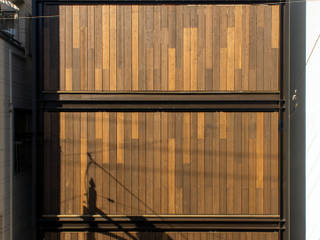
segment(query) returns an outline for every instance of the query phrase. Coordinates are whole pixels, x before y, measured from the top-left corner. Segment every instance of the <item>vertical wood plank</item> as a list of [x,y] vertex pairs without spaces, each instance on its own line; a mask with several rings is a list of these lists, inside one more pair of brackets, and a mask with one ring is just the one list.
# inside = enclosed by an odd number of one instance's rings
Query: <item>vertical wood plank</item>
[[73,162],[73,156],[74,152],[73,149],[73,113],[66,113],[66,213],[68,214],[72,214],[73,210],[74,189],[73,188],[74,184],[74,180],[73,167],[74,167]]
[[235,75],[234,77],[235,67],[235,36],[234,17],[234,10],[233,8],[229,8],[228,15],[228,19],[227,38],[227,90],[230,91],[230,90],[234,90],[234,85],[235,87],[234,81]]
[[87,90],[88,88],[88,7],[86,6],[80,6],[79,12],[80,16],[80,90]]
[[146,151],[146,113],[140,112],[139,113],[139,214],[144,214],[146,210],[146,205],[145,207],[146,199],[146,155],[145,157]]
[[264,121],[263,125],[264,130],[263,141],[263,156],[264,160],[263,165],[263,181],[264,185],[263,192],[263,214],[271,214],[271,155],[271,113],[264,113]]
[[213,28],[214,28],[212,44],[213,44],[213,58],[212,62],[213,68],[213,84],[212,82],[213,89],[211,90],[215,90],[215,91],[220,89],[220,7],[214,6],[212,16],[213,14],[212,22],[213,20]]
[[131,141],[131,154],[132,152],[131,159],[132,163],[131,167],[132,171],[132,181],[131,179],[132,185],[132,194],[131,198],[132,206],[132,212],[133,216],[138,214],[139,206],[139,198],[138,200],[139,191],[139,161],[139,116],[137,112],[133,112],[131,121],[132,125],[131,130],[132,130],[131,137],[132,137]]
[[190,73],[191,61],[190,56],[191,58],[191,28],[184,28],[184,35],[183,40],[184,38],[183,49],[183,57],[184,59],[183,64],[184,82],[184,88],[182,88],[186,91],[190,90],[191,84]]
[[164,112],[161,112],[161,213],[164,214],[168,213],[168,153],[167,155],[168,147],[168,113]]
[[235,50],[234,48],[235,54],[234,52],[235,60],[235,82],[234,84],[235,90],[241,90],[242,88],[242,45],[243,47],[242,38],[243,40],[242,35],[243,30],[242,26],[243,6],[235,6],[235,31],[234,35],[235,39]]
[[79,10],[79,6],[72,6],[72,32],[73,30],[72,37],[72,41],[73,39],[72,46],[72,55],[73,53],[72,60],[72,89],[75,90],[80,90],[80,80],[79,82],[80,76],[80,21]]
[[176,75],[175,80],[175,86],[176,90],[180,91],[183,90],[184,81],[183,78],[183,6],[175,6],[176,12],[175,11],[176,28],[175,32],[176,44],[175,48],[176,50],[176,72],[175,70]]
[[220,205],[220,209],[219,213],[222,214],[227,214],[227,114],[224,112],[220,112],[219,121],[220,119],[220,129],[219,134],[220,138],[220,142],[219,146],[220,146],[219,150],[220,170],[219,180],[220,184],[220,190],[219,194],[220,198],[219,201]]
[[191,115],[191,167],[191,196],[191,214],[198,214],[198,162],[198,142],[197,137],[198,139],[198,132],[197,134],[198,128],[198,119],[197,113],[192,112]]
[[197,28],[191,28],[191,65],[190,69],[191,73],[191,90],[197,90],[198,84],[197,74],[198,70],[197,63],[198,65],[198,54],[197,45],[198,47],[197,39],[198,35],[197,30],[198,32]]
[[262,6],[258,6],[257,9],[257,40],[256,38],[257,46],[257,90],[263,90],[264,80],[263,72],[264,64],[263,54],[264,38],[264,29],[265,25],[264,20],[264,7]]
[[123,192],[124,190],[124,198],[123,202],[124,206],[124,214],[132,214],[132,183],[131,181],[132,177],[131,177],[133,169],[132,166],[132,162],[131,158],[132,154],[132,143],[131,141],[132,137],[131,135],[132,131],[131,126],[132,128],[132,114],[129,112],[125,112],[124,115],[124,120],[123,124],[124,132],[124,187]]
[[206,37],[205,30],[205,10],[203,6],[198,6],[197,8],[198,22],[198,37],[197,41],[198,45],[197,49],[198,63],[198,74],[197,72],[198,77],[198,81],[197,90],[203,91],[205,88],[205,70],[206,66],[205,59],[206,59],[205,54],[205,50],[206,42],[205,44]]
[[255,192],[256,186],[256,135],[256,113],[249,113],[249,159],[248,157],[249,163],[249,214],[256,214],[256,190]]
[[234,207],[235,196],[234,187],[235,183],[234,172],[235,167],[234,160],[234,113],[227,113],[227,214],[233,214],[235,206]]
[[263,182],[264,174],[264,147],[263,149],[264,143],[264,138],[263,140],[264,132],[263,124],[264,118],[264,114],[262,113],[257,113],[257,122],[256,135],[257,139],[256,150],[256,193],[257,197],[256,202],[256,210],[258,214],[263,214],[263,208],[264,204],[263,200],[263,196],[264,180]]
[[124,73],[124,25],[123,27],[124,19],[124,10],[123,6],[117,5],[116,8],[116,39],[117,43],[116,56],[116,63],[117,69],[116,67],[117,83],[117,91],[123,91],[124,89],[124,77],[123,79]]
[[154,214],[160,214],[161,206],[161,116],[160,112],[156,112],[155,114],[154,112],[154,164],[153,166],[154,176],[153,189],[154,187],[153,202],[153,208]]
[[161,31],[161,90],[163,90],[163,91],[168,89],[168,39],[168,12],[168,7],[164,5],[161,8],[161,25],[160,23]]
[[132,90],[138,90],[139,72],[139,67],[138,69],[139,63],[139,15],[138,17],[139,11],[139,7],[135,5],[132,5],[132,29],[131,27],[132,33],[132,48],[131,46],[132,52],[132,62],[131,60],[132,66]]
[[132,62],[131,64],[132,56],[132,44],[131,46],[132,40],[131,41],[132,36],[132,31],[131,29],[132,25],[131,21],[132,17],[131,18],[132,11],[131,6],[123,6],[124,8],[124,59],[124,90],[129,91],[131,91],[132,79]]
[[257,37],[257,30],[256,32],[257,27],[257,23],[256,18],[257,18],[256,13],[256,9],[254,6],[250,6],[249,11],[249,90],[256,90],[257,88],[256,77],[257,55],[257,43],[255,40]]
[[117,88],[117,6],[113,5],[110,5],[110,54],[110,90],[115,91]]
[[60,166],[61,164],[60,171],[60,214],[62,214],[66,212],[66,163],[66,129],[65,112],[62,112],[58,115],[60,115]]
[[248,6],[244,6],[243,8],[242,25],[242,30],[243,34],[242,35],[242,43],[243,47],[242,52],[242,77],[241,75],[242,83],[242,89],[244,90],[248,90],[249,88],[249,32],[250,34],[249,27],[249,8]]
[[191,197],[191,171],[190,167],[191,159],[191,113],[183,113],[183,144],[182,142],[183,150],[183,173],[184,171],[183,178],[183,213],[186,214],[190,214],[191,212],[191,203],[190,205]]
[[205,193],[204,184],[204,112],[199,112],[197,118],[198,116],[198,125],[197,123],[198,132],[197,130],[198,136],[197,138],[198,142],[198,191],[198,195],[197,193],[198,199],[198,214],[205,214],[204,209],[205,211],[204,204]]
[[79,112],[75,113],[74,114],[74,134],[72,137],[74,141],[74,165],[73,169],[74,179],[74,207],[72,213],[75,214],[80,214],[81,210],[81,196],[79,196],[79,193],[81,193],[81,141],[81,116]]
[[175,137],[176,135],[175,142],[175,182],[176,194],[175,198],[176,206],[176,214],[182,214],[183,206],[183,174],[184,176],[183,169],[183,133],[182,135],[183,129],[182,130],[183,124],[183,114],[177,112],[176,115],[175,123],[176,127],[175,132]]
[[154,188],[153,184],[154,176],[154,170],[153,165],[154,161],[153,157],[154,151],[154,118],[153,113],[146,113],[146,206],[147,204],[146,210],[146,214],[153,214],[152,210],[153,208],[153,193]]
[[94,10],[94,6],[88,6],[88,53],[88,90],[89,90],[93,91],[95,86],[94,87],[95,75],[95,67],[94,63],[95,57],[94,58],[95,48],[95,23],[94,16],[95,18]]
[[72,23],[72,19],[73,15],[72,11],[72,7],[66,7],[66,52],[66,63],[65,61],[66,66],[66,70],[65,74],[66,80],[65,78],[66,84],[66,90],[72,90],[72,65],[73,48],[71,44],[72,44],[72,32],[73,34],[72,28],[73,30]]
[[176,129],[175,122],[175,113],[168,113],[168,213],[171,214],[175,214],[176,212],[176,194],[175,177],[176,179],[175,173],[175,169],[176,161],[175,156],[175,144],[176,146],[175,139],[175,127]]
[[110,163],[109,167],[110,171],[109,189],[110,193],[109,197],[109,204],[110,214],[116,214],[117,212],[116,204],[118,199],[117,198],[117,167],[117,114],[114,112],[110,112],[109,115],[109,150],[110,148],[109,155],[109,159]]
[[108,199],[110,199],[110,161],[109,157],[110,147],[110,138],[109,140],[110,127],[109,123],[110,121],[108,112],[103,112],[102,121],[102,147],[103,145],[102,153],[102,157],[103,177],[103,185],[102,183],[103,189],[102,195],[103,199],[103,204],[102,208],[103,208],[106,214],[110,212],[109,202]]
[[249,156],[249,122],[248,113],[242,113],[242,130],[241,128],[242,136],[242,145],[241,154],[242,158],[241,177],[241,214],[249,214],[249,204],[248,206],[249,200],[249,160],[248,162]]
[[116,141],[117,143],[117,165],[116,169],[117,173],[116,177],[117,179],[117,213],[119,214],[123,214],[124,206],[124,190],[123,186],[124,182],[124,113],[122,112],[118,112],[116,113],[117,131]]
[[109,90],[110,88],[110,15],[109,17],[110,7],[107,5],[103,5],[102,8],[102,90]]
[[153,80],[153,64],[154,66],[153,59],[154,61],[153,54],[153,45],[154,41],[153,34],[153,10],[154,6],[145,6],[145,25],[144,23],[145,31],[145,44],[146,54],[145,52],[146,64],[146,90],[153,90],[154,81]]
[[66,78],[66,67],[65,63],[66,59],[65,53],[66,54],[66,8],[67,7],[59,5],[59,12],[60,16],[59,21],[59,51],[60,61],[59,59],[60,67],[60,90],[65,90]]
[[212,132],[213,137],[212,144],[212,176],[213,180],[212,184],[213,190],[213,197],[212,204],[213,202],[212,210],[213,208],[212,213],[215,214],[219,214],[220,210],[220,199],[219,195],[220,191],[220,144],[219,136],[220,132],[219,130],[220,126],[220,121],[219,117],[220,113],[212,113],[212,125],[213,134]]
[[213,31],[215,31],[215,29],[213,29],[213,15],[212,17],[213,11],[213,5],[208,5],[210,6],[206,6],[206,10],[205,17],[206,17],[205,24],[205,36],[206,34],[205,43],[206,44],[205,51],[205,57],[206,55],[205,63],[206,63],[205,88],[207,90],[212,90],[213,84],[213,78],[212,80],[213,74]]
[[139,56],[138,54],[139,64],[139,82],[138,84],[139,90],[145,90],[146,88],[145,83],[146,85],[146,80],[145,67],[146,63],[145,54],[145,27],[144,29],[145,21],[145,6],[139,6],[139,11],[138,18],[139,23],[138,34],[139,44],[138,48]]
[[241,174],[243,157],[242,152],[242,135],[241,137],[242,129],[242,117],[243,113],[234,112],[234,149],[233,153],[234,157],[234,170],[233,174],[234,178],[234,214],[240,215],[241,213],[242,200],[241,196],[242,194],[241,190],[242,182]]
[[154,45],[153,43],[154,49],[154,55],[153,53],[154,59],[154,72],[153,70],[154,78],[154,90],[158,90],[158,92],[161,88],[161,39],[161,10],[162,6],[158,5],[154,5],[154,32],[153,30],[154,38]]
[[168,90],[170,91],[174,91],[176,88],[175,83],[175,79],[176,75],[175,73],[176,69],[175,64],[176,66],[176,52],[175,48],[168,48]]
[[264,54],[263,52],[264,58],[264,69],[263,67],[264,73],[264,82],[263,89],[266,90],[271,90],[272,88],[273,82],[274,80],[272,79],[273,65],[272,60],[271,62],[272,56],[272,22],[269,20],[272,19],[272,9],[270,8],[264,8]]
[[278,150],[279,142],[279,126],[278,128],[279,114],[275,112],[271,114],[271,166],[271,214],[279,214],[279,182],[278,184],[279,178],[279,168],[278,170],[279,162],[279,157],[278,153],[279,149]]
[[213,135],[213,113],[209,112],[205,112],[207,113],[204,113],[204,191],[205,195],[204,197],[205,213],[208,214],[212,214],[213,200],[213,179],[212,181],[213,174],[212,169],[213,171],[213,156],[212,151],[213,151],[212,147]]
[[280,26],[280,7],[278,6],[272,6],[272,41],[272,48],[279,48],[279,44]]
[[93,159],[95,162],[95,182],[96,186],[95,187],[97,194],[96,205],[97,209],[102,209],[102,202],[103,182],[102,176],[103,170],[102,171],[103,164],[102,154],[103,148],[102,150],[103,144],[103,133],[102,135],[103,128],[103,124],[102,120],[103,120],[102,112],[95,112],[94,116],[95,120],[95,140],[94,138],[95,144],[95,158]]

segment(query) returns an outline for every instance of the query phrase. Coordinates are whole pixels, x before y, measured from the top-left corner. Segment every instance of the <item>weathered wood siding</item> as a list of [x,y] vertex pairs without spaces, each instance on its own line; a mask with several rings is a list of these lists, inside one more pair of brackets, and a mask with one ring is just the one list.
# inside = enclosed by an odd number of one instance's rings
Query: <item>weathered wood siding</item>
[[280,23],[280,7],[276,5],[264,5],[259,5],[110,5],[75,5],[45,6],[45,15],[59,15],[59,18],[49,18],[44,20],[44,90],[83,91],[240,91],[278,91],[279,87]]
[[[46,239],[198,239],[224,239],[235,240],[250,239],[273,240],[280,239],[283,216],[281,206],[281,155],[282,137],[279,124],[282,120],[281,110],[280,45],[280,6],[274,5],[96,5],[45,5],[43,14],[60,16],[43,19],[43,96],[52,96],[43,110],[43,169],[42,218],[58,217],[56,221],[73,216],[88,217],[107,216],[157,216],[195,218],[205,215],[213,218],[230,217],[240,224],[240,232],[203,232],[198,221],[193,232],[154,232],[142,233],[128,232],[47,234]],[[252,97],[251,101],[242,101],[248,105],[258,103],[256,109],[242,107],[240,102],[234,101],[234,109],[225,109],[223,101],[212,102],[203,100],[207,105],[216,104],[220,108],[200,108],[201,101],[193,103],[192,108],[184,102],[184,109],[166,108],[151,98],[166,91],[168,98],[178,91],[177,95],[188,98],[189,94],[223,94],[236,98],[244,94]],[[145,92],[149,92],[147,109],[98,109],[107,100],[103,97],[112,92],[116,96],[118,105],[128,106],[123,92],[140,97],[134,104],[143,104]],[[265,225],[241,225],[241,221],[254,218],[267,219]],[[60,98],[62,93],[72,97],[76,91],[79,95],[70,101]],[[279,222],[277,226],[271,225],[272,218]],[[280,98],[270,100],[268,93]],[[86,99],[81,98],[82,92],[87,92]],[[179,225],[178,220],[173,223]]]
[[66,239],[82,240],[93,239],[102,240],[123,239],[121,240],[138,239],[143,239],[154,240],[158,239],[165,240],[176,239],[199,240],[237,240],[276,240],[280,239],[278,233],[270,232],[265,233],[261,232],[165,232],[161,233],[157,232],[152,233],[148,232],[137,233],[135,232],[122,233],[116,232],[105,233],[107,234],[99,233],[49,233],[46,235],[46,239],[51,240],[68,240]]
[[146,215],[167,215],[171,214],[190,215],[279,215],[279,209],[278,112],[267,113],[181,112],[80,112],[65,112],[61,113],[45,113],[44,135],[45,139],[45,152],[44,205],[46,214],[79,214]]

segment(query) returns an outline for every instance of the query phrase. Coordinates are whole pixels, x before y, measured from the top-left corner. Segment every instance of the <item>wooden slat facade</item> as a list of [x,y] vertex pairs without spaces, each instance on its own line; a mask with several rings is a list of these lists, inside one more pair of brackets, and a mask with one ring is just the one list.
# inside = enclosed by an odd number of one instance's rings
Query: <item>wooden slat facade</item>
[[44,179],[44,214],[74,214],[149,215],[279,215],[279,205],[278,112],[269,113],[179,112],[98,112],[88,113],[70,112],[56,113],[45,113],[45,149],[46,155],[44,168],[48,171]]
[[122,233],[116,232],[110,232],[105,234],[101,233],[50,233],[46,234],[46,239],[51,240],[65,240],[69,239],[78,240],[93,239],[102,240],[123,239],[121,240],[138,239],[143,239],[154,240],[158,239],[163,240],[178,239],[201,240],[263,240],[279,240],[279,234],[271,232],[268,233],[258,232],[197,232],[141,232],[143,233],[131,232]]
[[58,6],[45,6],[45,15],[59,15],[59,18],[49,18],[44,20],[44,74],[43,89],[47,91],[120,91],[130,92],[139,91],[185,91],[279,91],[280,25],[280,7],[275,5],[125,5],[62,5]]
[[[45,239],[55,240],[132,239],[225,239],[233,240],[252,239],[271,240],[284,239],[286,217],[283,213],[283,132],[281,59],[281,9],[280,5],[252,4],[223,5],[205,4],[192,5],[184,4],[131,4],[99,4],[92,5],[80,4],[44,4],[43,14],[60,16],[44,19],[42,27],[43,43],[41,87],[40,98],[43,138],[40,224],[43,228]],[[161,220],[139,221],[135,222],[134,217],[143,218],[148,217],[170,222],[165,226],[161,226]],[[113,223],[112,217],[118,218],[112,227],[104,225]],[[200,216],[210,219],[201,223]],[[137,230],[130,225],[138,223]],[[48,233],[52,231],[66,231],[61,233]],[[121,217],[130,218],[122,222]]]

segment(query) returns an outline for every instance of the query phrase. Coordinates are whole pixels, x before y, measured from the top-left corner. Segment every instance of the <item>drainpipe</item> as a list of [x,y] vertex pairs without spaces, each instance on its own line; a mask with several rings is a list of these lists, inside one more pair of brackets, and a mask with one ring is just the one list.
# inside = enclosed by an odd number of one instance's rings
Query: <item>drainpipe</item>
[[13,179],[14,171],[13,166],[14,156],[13,152],[14,146],[14,134],[13,136],[14,130],[14,118],[13,113],[14,115],[13,100],[13,77],[12,70],[13,72],[12,65],[12,51],[13,50],[9,49],[9,111],[10,131],[10,139],[9,143],[10,147],[9,146],[10,152],[10,160],[9,164],[10,172],[9,170],[10,184],[10,207],[9,205],[10,213],[10,231],[9,229],[10,236],[10,240],[13,240]]

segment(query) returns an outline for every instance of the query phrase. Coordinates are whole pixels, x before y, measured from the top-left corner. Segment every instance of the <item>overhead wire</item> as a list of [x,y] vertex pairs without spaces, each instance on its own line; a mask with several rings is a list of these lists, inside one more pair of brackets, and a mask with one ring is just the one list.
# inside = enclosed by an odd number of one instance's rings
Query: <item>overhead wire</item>
[[[10,18],[6,17],[7,18],[1,18],[0,16],[0,20],[10,20],[27,19],[34,19],[49,18],[53,18],[61,16],[59,15],[44,15],[40,16],[30,16],[14,17]],[[282,0],[278,1],[263,2],[260,4],[271,5],[275,5],[288,4],[305,3],[306,3],[306,0],[300,0],[286,1],[288,0],[280,1]],[[320,2],[320,0],[310,0],[313,2]],[[217,5],[218,7],[221,6],[221,7],[224,5]],[[226,4],[229,5],[236,5],[234,4]],[[5,12],[1,10],[0,10],[0,12]]]

